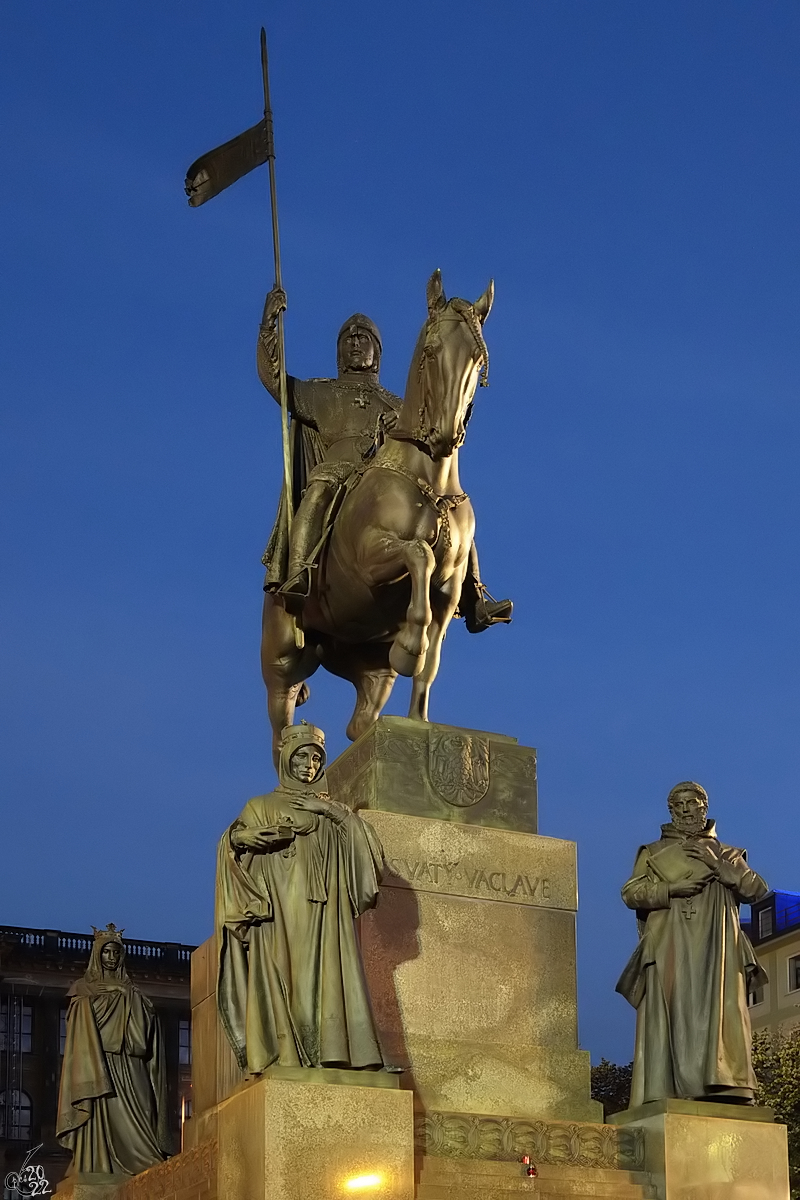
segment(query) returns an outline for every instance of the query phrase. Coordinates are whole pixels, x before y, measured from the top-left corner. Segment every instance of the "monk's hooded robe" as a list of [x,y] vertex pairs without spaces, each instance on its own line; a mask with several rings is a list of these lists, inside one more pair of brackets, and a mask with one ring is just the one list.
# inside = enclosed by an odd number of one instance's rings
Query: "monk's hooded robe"
[[[222,838],[218,851],[216,923],[220,953],[217,995],[219,1016],[241,1068],[249,1074],[259,1074],[271,1065],[380,1069],[384,1065],[375,1030],[353,919],[377,903],[384,854],[374,829],[342,805],[334,805],[335,819],[293,806],[305,796],[327,796],[324,771],[310,785],[295,780],[289,772],[289,759],[301,744],[321,745],[299,725],[285,731],[279,766],[280,786],[271,794],[253,798]],[[237,848],[230,837],[240,827],[269,828],[279,836],[274,848],[263,852]]]
[[74,1154],[68,1174],[133,1176],[164,1160],[172,1150],[168,1127],[167,1086],[163,1046],[159,1024],[152,1003],[131,981],[124,966],[124,952],[115,971],[103,968],[99,952],[110,939],[122,944],[118,933],[101,932],[95,939],[86,974],[73,985],[66,1021],[66,1038],[59,1093],[56,1134],[60,1142]]
[[[740,927],[738,905],[757,901],[768,891],[765,881],[747,866],[745,851],[718,842],[714,822],[709,820],[701,834],[689,839],[669,823],[662,826],[662,839],[639,848],[632,876],[621,891],[625,904],[636,910],[641,940],[615,988],[637,1009],[636,1041],[630,1107],[665,1098],[752,1101],[756,1083],[751,1060],[751,1030],[746,993],[766,979],[747,936]],[[702,891],[690,898],[670,898],[668,877],[681,874],[679,848],[694,840],[709,840],[721,854],[726,885],[701,864],[688,858],[684,863],[699,879],[708,876]],[[670,851],[659,861],[659,852]]]

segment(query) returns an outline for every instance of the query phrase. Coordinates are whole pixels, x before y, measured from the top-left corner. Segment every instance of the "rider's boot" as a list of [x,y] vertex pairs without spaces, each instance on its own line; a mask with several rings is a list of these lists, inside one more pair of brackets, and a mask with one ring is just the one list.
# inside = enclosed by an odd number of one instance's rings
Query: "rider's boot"
[[480,576],[477,552],[474,542],[470,550],[468,569],[462,588],[459,604],[459,609],[464,619],[467,630],[471,633],[479,633],[498,623],[508,623],[512,620],[513,602],[507,599],[496,601],[482,582]]
[[317,497],[309,490],[295,515],[292,526],[290,550],[286,580],[276,593],[282,600],[286,611],[297,617],[302,613],[304,602],[310,595],[312,571],[317,567],[311,557],[320,540],[323,512],[326,502],[325,495]]

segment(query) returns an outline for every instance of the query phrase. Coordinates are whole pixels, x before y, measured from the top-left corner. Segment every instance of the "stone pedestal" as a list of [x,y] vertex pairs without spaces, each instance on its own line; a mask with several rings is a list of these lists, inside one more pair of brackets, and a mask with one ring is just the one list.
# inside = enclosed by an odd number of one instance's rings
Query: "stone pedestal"
[[790,1200],[786,1126],[774,1124],[772,1109],[676,1100],[663,1100],[613,1115],[610,1120],[614,1125],[643,1131],[645,1143],[645,1166],[656,1186],[659,1200]]
[[519,745],[514,737],[395,717],[383,717],[326,769],[330,789],[354,809],[376,809],[456,823],[494,827],[529,833],[537,833],[536,750]]
[[590,1099],[589,1054],[578,1049],[575,962],[575,845],[553,839],[489,828],[459,826],[429,819],[368,811],[363,814],[382,838],[389,866],[378,907],[361,919],[362,954],[381,1040],[390,1059],[406,1068],[420,1108],[585,1121],[602,1119],[602,1108]]
[[[537,835],[534,751],[502,736],[384,717],[327,769],[331,793],[373,825],[383,842],[388,865],[377,907],[358,922],[364,963],[381,1043],[389,1060],[404,1068],[403,1074],[273,1068],[256,1080],[244,1080],[218,1020],[215,995],[218,951],[214,937],[196,951],[192,961],[193,1117],[186,1123],[183,1153],[126,1184],[118,1200],[329,1200],[351,1194],[405,1200],[473,1200],[530,1195],[579,1199],[642,1200],[656,1196],[644,1166],[644,1136],[640,1129],[603,1125],[601,1106],[591,1100],[589,1055],[578,1048],[575,963],[576,867],[574,843]],[[541,1173],[529,1179],[521,1161],[528,1154]]]
[[415,1200],[412,1097],[401,1090],[326,1082],[323,1077],[327,1072],[306,1071],[304,1083],[268,1074],[236,1092],[218,1108],[218,1197],[247,1200],[339,1200],[347,1194],[377,1195],[388,1200]]
[[360,919],[361,943],[369,988],[385,1053],[406,1071],[419,1109],[578,1121],[602,1120],[601,1106],[590,1099],[590,1055],[578,1049],[575,956],[577,894],[575,844],[536,835],[535,751],[505,737],[385,717],[328,769],[329,786],[337,799],[360,808],[382,839],[388,866],[377,908]]

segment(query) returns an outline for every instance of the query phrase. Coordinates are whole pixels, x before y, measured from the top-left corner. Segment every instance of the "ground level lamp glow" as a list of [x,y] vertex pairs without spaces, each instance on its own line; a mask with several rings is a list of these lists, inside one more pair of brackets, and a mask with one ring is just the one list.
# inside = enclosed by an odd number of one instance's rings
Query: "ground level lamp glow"
[[353,1192],[370,1190],[379,1187],[382,1182],[382,1177],[378,1174],[365,1174],[347,1180],[344,1185],[347,1190]]

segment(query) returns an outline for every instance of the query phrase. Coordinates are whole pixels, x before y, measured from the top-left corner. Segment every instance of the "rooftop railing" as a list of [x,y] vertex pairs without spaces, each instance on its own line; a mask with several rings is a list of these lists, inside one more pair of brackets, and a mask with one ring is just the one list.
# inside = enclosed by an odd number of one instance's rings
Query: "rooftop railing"
[[[44,953],[65,953],[69,955],[90,955],[94,940],[94,935],[8,926],[0,926],[0,943],[10,943]],[[158,964],[166,966],[181,964],[188,967],[194,946],[168,942],[160,942],[123,938],[127,958],[131,965],[145,967]]]
[[785,931],[800,925],[800,901],[779,909],[778,910],[776,905],[775,922],[775,927],[776,931]]

